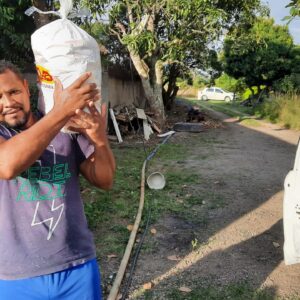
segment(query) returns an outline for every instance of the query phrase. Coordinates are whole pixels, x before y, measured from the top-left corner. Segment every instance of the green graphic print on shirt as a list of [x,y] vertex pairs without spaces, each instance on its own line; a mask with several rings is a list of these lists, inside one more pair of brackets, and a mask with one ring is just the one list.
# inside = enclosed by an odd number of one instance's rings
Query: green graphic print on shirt
[[34,201],[51,201],[55,199],[63,197],[64,193],[64,186],[67,179],[71,177],[71,174],[69,170],[69,166],[66,162],[65,164],[55,164],[52,166],[42,166],[36,165],[32,166],[27,170],[17,177],[20,185],[18,194],[16,200],[17,202],[21,201],[25,201],[29,202]]
[[[31,223],[31,227],[42,225],[42,224],[47,225],[48,230],[46,240],[50,240],[55,230],[59,224],[64,210],[64,203],[62,202],[65,196],[65,186],[66,182],[71,176],[68,163],[53,164],[52,166],[42,166],[40,161],[37,161],[34,165],[22,173],[15,180],[19,187],[16,199],[16,202],[36,202],[34,211]],[[45,214],[45,210],[40,207],[40,203],[44,201],[51,201],[51,206],[47,214]],[[44,218],[41,214],[41,208],[43,212]]]

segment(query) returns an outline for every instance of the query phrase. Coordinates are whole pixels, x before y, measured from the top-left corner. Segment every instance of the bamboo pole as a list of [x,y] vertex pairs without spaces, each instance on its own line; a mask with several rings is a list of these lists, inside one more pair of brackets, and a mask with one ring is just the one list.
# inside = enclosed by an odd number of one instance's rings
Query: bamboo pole
[[145,172],[147,161],[151,160],[158,150],[160,146],[166,143],[171,137],[175,132],[171,131],[165,138],[162,143],[157,146],[148,156],[144,162],[141,173],[140,201],[138,211],[134,225],[126,247],[125,252],[120,265],[118,272],[111,290],[107,300],[117,300],[117,298],[120,286],[125,273],[126,269],[130,256],[135,240],[141,219],[144,205],[145,183]]
[[144,205],[145,181],[145,168],[146,170],[147,159],[146,159],[143,164],[142,170],[141,181],[141,186],[140,201],[138,211],[134,225],[129,239],[125,251],[124,255],[121,262],[120,267],[117,274],[113,285],[107,300],[116,300],[118,295],[119,289],[128,263],[130,256],[135,240],[141,219]]

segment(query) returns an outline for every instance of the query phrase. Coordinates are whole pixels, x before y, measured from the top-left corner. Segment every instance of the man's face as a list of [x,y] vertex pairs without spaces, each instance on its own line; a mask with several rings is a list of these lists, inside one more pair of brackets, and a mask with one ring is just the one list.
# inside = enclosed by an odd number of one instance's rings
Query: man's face
[[6,70],[4,73],[0,74],[0,102],[3,106],[2,114],[0,111],[0,121],[9,127],[16,129],[23,129],[28,127],[28,123],[31,116],[30,107],[30,95],[27,82],[26,80],[21,80],[16,74],[9,70]]

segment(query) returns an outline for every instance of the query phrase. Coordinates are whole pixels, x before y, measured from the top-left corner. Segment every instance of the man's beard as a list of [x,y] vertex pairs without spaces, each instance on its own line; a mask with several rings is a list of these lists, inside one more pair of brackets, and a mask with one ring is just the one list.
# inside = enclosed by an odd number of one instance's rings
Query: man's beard
[[0,123],[2,124],[8,128],[9,128],[17,130],[22,130],[26,124],[29,118],[30,114],[30,112],[27,112],[23,111],[23,113],[24,113],[22,117],[11,122],[6,122],[5,120]]

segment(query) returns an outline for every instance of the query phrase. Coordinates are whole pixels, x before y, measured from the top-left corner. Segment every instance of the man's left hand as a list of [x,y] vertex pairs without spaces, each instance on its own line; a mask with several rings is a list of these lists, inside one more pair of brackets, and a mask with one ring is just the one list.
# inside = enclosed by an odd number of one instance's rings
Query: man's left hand
[[75,115],[69,121],[67,125],[70,130],[78,132],[84,135],[96,146],[101,147],[107,143],[106,128],[106,117],[105,113],[106,109],[106,105],[104,104],[101,105],[101,109],[102,113],[99,113],[95,106],[94,102],[90,101],[88,105],[89,113],[79,109],[75,110]]

